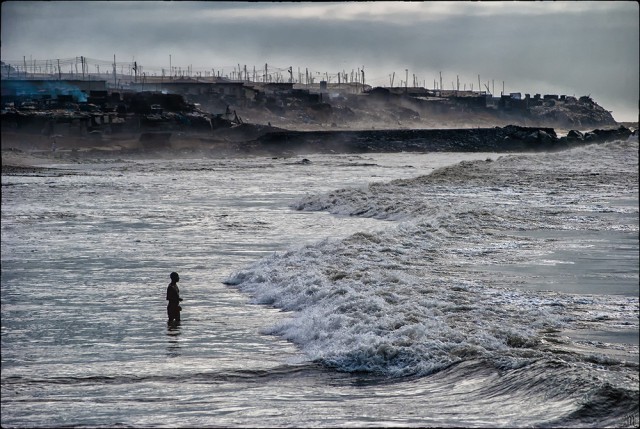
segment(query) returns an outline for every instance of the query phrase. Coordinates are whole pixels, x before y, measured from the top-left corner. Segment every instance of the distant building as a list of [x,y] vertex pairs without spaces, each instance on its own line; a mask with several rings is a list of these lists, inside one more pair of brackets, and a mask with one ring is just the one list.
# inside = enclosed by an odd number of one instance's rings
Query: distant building
[[293,89],[293,83],[287,83],[281,82],[283,83],[267,83],[263,85],[263,87],[265,94],[269,94],[273,95],[277,94],[290,93]]

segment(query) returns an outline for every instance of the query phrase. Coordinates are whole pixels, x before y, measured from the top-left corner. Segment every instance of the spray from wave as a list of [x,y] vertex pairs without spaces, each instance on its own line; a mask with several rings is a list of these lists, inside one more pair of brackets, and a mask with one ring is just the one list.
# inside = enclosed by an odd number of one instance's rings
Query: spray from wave
[[[300,210],[328,210],[334,213],[405,220],[377,234],[360,233],[339,242],[327,239],[319,243],[274,255],[230,277],[227,281],[255,297],[255,302],[293,312],[292,317],[267,330],[297,343],[313,359],[346,371],[367,371],[389,375],[428,374],[463,360],[479,358],[490,360],[498,367],[515,368],[547,354],[545,333],[551,334],[568,325],[588,323],[593,314],[584,309],[596,304],[602,316],[622,324],[634,323],[633,312],[637,312],[637,300],[605,297],[592,298],[551,293],[529,293],[500,284],[499,279],[479,279],[476,267],[487,265],[507,265],[528,259],[541,248],[539,240],[514,236],[503,231],[545,228],[615,228],[597,216],[575,217],[576,205],[594,210],[588,197],[569,200],[555,197],[571,188],[605,185],[611,194],[627,190],[638,180],[625,168],[603,170],[595,163],[582,163],[559,172],[557,167],[581,155],[591,157],[593,149],[582,149],[560,155],[507,157],[493,162],[464,162],[415,179],[373,184],[366,189],[345,189],[319,196],[307,196],[294,206]],[[637,155],[628,157],[629,165],[637,164]]]

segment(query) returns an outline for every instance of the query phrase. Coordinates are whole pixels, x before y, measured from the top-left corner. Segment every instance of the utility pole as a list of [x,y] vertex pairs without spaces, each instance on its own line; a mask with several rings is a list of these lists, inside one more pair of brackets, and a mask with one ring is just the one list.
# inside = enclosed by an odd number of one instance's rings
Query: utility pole
[[59,80],[61,80],[61,76],[60,61],[61,60],[57,59],[58,68]]
[[442,81],[442,75],[441,71],[439,73],[440,77],[439,88],[441,92],[443,90]]
[[408,77],[408,69],[405,69],[406,73],[405,86],[405,93],[407,93],[408,87],[407,89]]
[[480,76],[478,73],[478,87],[480,93],[481,91],[481,85],[480,80]]
[[114,86],[116,87],[117,90],[117,85],[116,62],[116,57],[114,53],[113,71],[114,82]]

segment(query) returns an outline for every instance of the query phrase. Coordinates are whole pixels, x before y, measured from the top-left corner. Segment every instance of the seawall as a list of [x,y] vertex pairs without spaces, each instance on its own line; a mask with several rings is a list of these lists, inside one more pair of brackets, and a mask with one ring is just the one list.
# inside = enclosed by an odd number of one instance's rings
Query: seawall
[[283,131],[267,132],[254,140],[240,145],[240,150],[277,154],[291,152],[296,154],[313,153],[355,153],[378,152],[424,152],[447,151],[483,152],[516,152],[561,150],[580,145],[619,139],[627,139],[632,132],[624,127],[608,130],[596,130],[584,134],[573,130],[565,137],[558,138],[553,128],[507,126],[505,127],[461,129],[411,129],[344,131]]

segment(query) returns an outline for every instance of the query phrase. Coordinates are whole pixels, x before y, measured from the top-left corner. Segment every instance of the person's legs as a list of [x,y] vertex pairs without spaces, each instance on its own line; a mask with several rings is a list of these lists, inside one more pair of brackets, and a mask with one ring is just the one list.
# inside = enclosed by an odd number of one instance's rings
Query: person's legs
[[176,305],[168,305],[167,308],[168,317],[169,323],[173,322],[174,321],[180,321],[180,307]]

